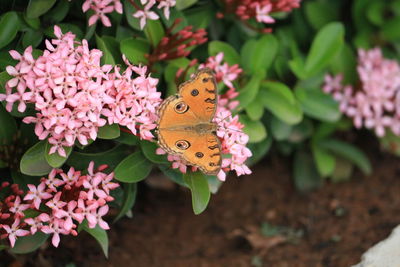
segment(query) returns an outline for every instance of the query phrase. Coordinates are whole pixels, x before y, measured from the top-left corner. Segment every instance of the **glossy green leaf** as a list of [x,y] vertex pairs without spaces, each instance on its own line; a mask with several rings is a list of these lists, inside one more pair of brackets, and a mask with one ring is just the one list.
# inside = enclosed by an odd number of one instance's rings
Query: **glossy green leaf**
[[339,104],[330,96],[318,90],[306,90],[301,88],[295,89],[295,94],[297,98],[300,103],[304,113],[313,118],[328,122],[334,122],[340,119],[341,115],[339,108]]
[[251,104],[247,105],[245,109],[246,111],[246,113],[251,120],[260,120],[262,117],[264,113],[264,106],[261,99],[256,98]]
[[36,47],[42,42],[43,38],[43,34],[39,31],[28,29],[24,34],[22,40],[22,45],[25,47],[31,46],[35,48]]
[[162,171],[164,175],[174,182],[184,187],[188,187],[183,178],[183,173],[178,170],[174,169],[172,169],[170,165],[158,165],[158,168]]
[[293,175],[296,187],[299,191],[304,192],[308,192],[321,186],[322,180],[318,173],[313,161],[311,155],[305,152],[300,151],[295,154],[293,170]]
[[199,172],[189,172],[184,175],[184,179],[185,183],[189,186],[191,192],[192,198],[192,207],[195,214],[197,215],[203,212],[206,208],[209,202],[210,198],[210,191],[208,183],[206,178],[203,173]]
[[100,127],[98,132],[97,137],[101,139],[115,139],[119,137],[120,135],[120,128],[118,124],[110,124],[112,125],[106,124],[105,126],[101,127]]
[[140,140],[139,137],[136,136],[131,133],[128,133],[124,131],[120,131],[120,136],[114,141],[116,141],[120,143],[132,146],[139,144]]
[[34,251],[40,247],[47,239],[49,235],[39,231],[32,235],[21,237],[18,238],[14,246],[14,247],[9,250],[11,253],[20,254],[26,254]]
[[339,140],[333,139],[326,139],[319,142],[320,146],[345,159],[353,163],[361,170],[366,174],[370,174],[372,169],[370,162],[364,153],[359,149],[353,145]]
[[[110,46],[112,45],[111,44],[106,42],[104,39],[96,34],[95,36],[96,40],[97,47],[103,52],[103,55],[101,59],[101,63],[104,64],[116,65],[115,58],[114,60],[113,53],[110,51],[115,48]],[[118,42],[117,44],[117,49],[118,47]]]
[[85,220],[78,226],[78,230],[79,232],[83,230],[90,234],[91,236],[95,238],[98,243],[101,247],[104,254],[107,259],[108,257],[108,250],[109,242],[107,233],[104,229],[100,228],[97,224],[95,228],[89,228],[88,224],[86,220]]
[[240,92],[239,96],[236,99],[240,102],[239,107],[245,108],[246,107],[256,98],[260,88],[260,84],[262,80],[265,76],[265,71],[261,69],[252,75],[251,79],[248,82],[239,92]]
[[12,41],[16,36],[20,28],[20,21],[19,17],[17,13],[13,11],[12,11],[5,13],[1,16],[0,21],[0,49],[4,47]]
[[275,117],[274,116],[271,120],[271,133],[276,140],[280,141],[287,140],[292,132],[293,126],[290,125],[282,121]]
[[56,2],[56,0],[30,0],[27,8],[26,13],[28,18],[36,18],[42,15],[48,11]]
[[245,127],[244,127],[243,131],[247,134],[249,135],[249,142],[252,143],[257,143],[262,141],[263,140],[267,137],[267,133],[266,129],[264,125],[261,121],[253,121],[249,119],[247,115],[242,114],[240,117],[240,122],[244,124]]
[[46,141],[40,141],[30,148],[25,153],[22,157],[20,164],[20,169],[23,174],[34,176],[39,176],[48,174],[52,169],[52,168],[48,163],[45,156],[46,148]]
[[267,109],[278,118],[286,123],[291,125],[299,123],[303,117],[303,113],[301,109],[300,105],[294,96],[291,90],[285,85],[281,83],[275,82],[263,82],[259,93],[257,97],[259,99],[261,99],[266,109]]
[[122,182],[131,183],[138,182],[146,178],[149,174],[152,168],[153,164],[143,155],[141,151],[137,151],[127,157],[123,160],[118,165],[115,169],[115,178]]
[[240,56],[236,50],[228,43],[227,43],[220,41],[213,41],[209,43],[208,47],[208,51],[210,56],[215,56],[219,53],[222,52],[224,56],[223,59],[225,61],[230,65],[239,64],[240,62]]
[[137,193],[137,184],[135,183],[131,183],[127,184],[123,184],[123,189],[124,195],[121,207],[119,212],[115,218],[114,223],[127,214],[132,208],[135,202]]
[[73,147],[64,147],[64,149],[66,153],[66,157],[63,157],[59,155],[57,151],[55,153],[49,154],[52,145],[47,142],[46,143],[45,157],[47,161],[47,162],[50,166],[54,168],[58,168],[62,166],[66,161],[70,155],[72,151]]
[[52,10],[44,15],[43,18],[43,20],[47,21],[54,24],[61,22],[67,15],[71,6],[70,1],[66,0],[58,0],[56,4]]
[[263,159],[267,154],[271,147],[273,140],[271,135],[268,135],[267,138],[262,141],[258,143],[250,143],[246,146],[251,150],[252,154],[252,155],[246,162],[246,164],[250,166],[254,165]]
[[305,71],[308,77],[310,77],[323,70],[336,56],[341,50],[344,42],[344,28],[342,24],[337,22],[333,22],[328,24],[319,31],[313,42],[305,63]]
[[154,47],[156,47],[162,38],[165,34],[164,29],[161,22],[158,20],[147,20],[146,25],[143,30],[147,38],[150,42],[150,44]]
[[113,170],[128,154],[128,150],[127,146],[123,145],[117,145],[117,146],[109,150],[101,152],[95,153],[85,153],[74,151],[71,154],[66,163],[70,166],[72,166],[76,169],[82,169],[80,170],[86,169],[91,161],[94,161],[96,166],[104,164],[108,165],[110,170]]
[[161,164],[167,164],[168,162],[166,154],[164,155],[160,155],[156,154],[156,150],[160,147],[155,142],[145,141],[145,140],[140,142],[141,149],[143,153],[147,159],[154,163]]
[[198,0],[180,0],[176,1],[176,7],[178,10],[182,10],[187,8],[195,4]]
[[320,29],[321,28],[330,22],[332,22],[339,19],[338,10],[339,10],[332,1],[319,2],[315,1],[309,1],[304,3],[305,11],[308,20],[312,27],[316,30]]
[[0,145],[2,144],[6,144],[10,143],[13,139],[17,131],[17,125],[15,120],[4,108],[4,107],[0,105],[0,126],[1,124],[0,131]]
[[120,47],[121,53],[125,55],[129,60],[132,64],[146,64],[148,59],[144,56],[150,52],[150,47],[148,42],[142,39],[138,39],[130,38],[128,39],[122,40],[120,43]]
[[268,70],[272,63],[278,51],[278,42],[276,38],[271,34],[267,34],[269,35],[265,35],[258,40],[250,40],[246,42],[242,48],[241,53],[241,64],[246,72],[254,73],[260,70]]
[[311,148],[318,172],[323,177],[329,176],[334,172],[336,163],[336,158],[329,152],[325,149],[321,148],[318,144],[312,144]]

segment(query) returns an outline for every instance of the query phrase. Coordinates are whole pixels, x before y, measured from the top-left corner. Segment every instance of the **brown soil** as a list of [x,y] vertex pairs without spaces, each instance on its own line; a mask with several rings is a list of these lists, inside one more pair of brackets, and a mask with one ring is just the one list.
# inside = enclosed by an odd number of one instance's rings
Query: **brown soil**
[[[65,266],[66,263],[74,263],[78,266],[139,266],[172,266],[176,267],[185,266],[275,266],[279,267],[350,266],[358,262],[362,253],[376,242],[386,237],[394,226],[400,222],[400,174],[399,159],[373,150],[374,175],[366,177],[356,172],[350,182],[335,184],[327,183],[322,189],[307,195],[298,194],[293,187],[288,163],[282,158],[274,158],[265,161],[254,169],[254,174],[246,177],[228,179],[217,194],[212,197],[209,207],[203,214],[197,216],[192,213],[190,195],[187,191],[177,188],[171,191],[155,190],[142,185],[139,191],[139,198],[134,209],[134,219],[125,218],[116,223],[109,232],[110,240],[109,260],[105,259],[95,241],[83,234],[76,238],[63,237],[60,249],[50,249],[16,260],[31,265]],[[264,222],[303,231],[296,243],[283,236],[264,237],[260,232],[261,226]]]

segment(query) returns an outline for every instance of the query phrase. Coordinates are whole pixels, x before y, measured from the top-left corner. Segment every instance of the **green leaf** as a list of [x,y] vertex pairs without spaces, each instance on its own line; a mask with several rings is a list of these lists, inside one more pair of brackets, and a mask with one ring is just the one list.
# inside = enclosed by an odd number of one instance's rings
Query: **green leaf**
[[252,156],[247,160],[246,164],[250,166],[254,165],[264,158],[265,155],[267,154],[271,147],[272,143],[272,137],[270,134],[267,138],[262,141],[258,143],[249,143],[248,146],[252,153]]
[[46,148],[46,141],[40,141],[30,148],[25,153],[22,157],[20,164],[20,169],[23,174],[34,176],[39,176],[48,174],[52,169],[52,168],[48,163],[45,156]]
[[51,24],[55,24],[61,22],[67,15],[71,6],[68,0],[59,0],[55,6],[51,11],[51,12],[46,13],[43,17],[43,20],[50,22]]
[[203,173],[199,172],[189,172],[183,175],[184,180],[189,187],[191,192],[192,198],[192,205],[194,213],[197,215],[203,212],[206,208],[209,202],[210,198],[210,191],[208,183],[206,178]]
[[318,90],[306,90],[298,87],[295,91],[295,95],[300,103],[304,113],[313,118],[328,122],[334,122],[340,119],[341,113],[339,109],[339,105],[331,96],[324,93]]
[[300,151],[295,154],[293,172],[294,179],[296,188],[302,192],[308,192],[321,186],[322,180],[318,173],[313,161],[311,155],[302,151]]
[[337,22],[333,22],[328,24],[319,31],[313,42],[309,53],[306,60],[305,67],[305,72],[307,73],[307,77],[310,77],[323,70],[335,57],[341,50],[344,42],[344,28],[342,24]]
[[137,145],[140,141],[139,137],[136,136],[132,134],[128,133],[124,132],[126,131],[122,131],[121,130],[120,135],[115,141],[119,142],[120,143],[132,146]]
[[312,144],[312,147],[311,145],[313,155],[316,165],[317,169],[319,173],[322,177],[326,177],[331,175],[334,172],[336,164],[336,160],[334,156],[329,152],[325,149],[321,148],[318,144]]
[[160,165],[157,167],[162,171],[164,175],[174,182],[184,187],[188,187],[183,178],[183,173],[174,169],[173,170],[170,166]]
[[36,18],[42,15],[48,11],[56,2],[56,0],[30,0],[27,8],[26,13],[28,18]]
[[247,105],[245,109],[248,116],[251,120],[260,120],[262,117],[264,113],[264,106],[261,100],[261,99],[256,98],[251,104]]
[[20,237],[18,238],[13,248],[8,249],[11,253],[20,254],[26,254],[34,251],[40,247],[47,239],[49,235],[42,232],[37,232],[33,235],[26,236]]
[[240,56],[236,50],[229,44],[221,41],[213,41],[209,43],[208,48],[208,52],[210,56],[216,56],[218,53],[223,52],[224,54],[224,61],[225,61],[230,65],[239,64],[240,62]]
[[141,141],[140,144],[142,151],[146,158],[152,162],[158,164],[166,164],[169,162],[166,155],[160,155],[156,154],[156,150],[158,147],[157,143],[143,140],[145,141]]
[[49,154],[52,145],[47,142],[46,141],[46,145],[45,156],[46,160],[49,165],[54,168],[58,168],[62,166],[67,160],[71,153],[73,149],[73,147],[64,147],[64,149],[66,153],[66,157],[63,157],[59,155],[57,151],[55,153]]
[[186,10],[185,11],[185,16],[187,20],[188,25],[192,25],[194,29],[204,28],[208,28],[208,27],[213,19],[213,14],[215,14],[214,6],[212,5],[203,5],[201,6],[196,7]]
[[266,129],[264,125],[261,121],[253,121],[249,119],[247,115],[242,114],[240,117],[240,122],[244,124],[245,127],[244,127],[243,131],[247,134],[249,135],[249,142],[252,143],[257,143],[262,141],[263,140],[267,137],[267,133]]
[[284,122],[291,125],[299,123],[303,119],[303,114],[299,104],[293,94],[291,90],[285,85],[281,83],[275,82],[263,82],[259,93],[257,97],[259,99],[262,101],[266,109],[267,109],[278,118]]
[[74,151],[71,154],[66,163],[70,166],[72,166],[76,169],[86,169],[91,161],[94,161],[96,166],[104,164],[108,165],[109,169],[113,170],[128,154],[128,150],[127,146],[123,145],[118,145],[113,148],[109,150],[101,152],[95,153],[85,153]]
[[20,21],[17,13],[13,11],[11,11],[2,15],[0,19],[0,49],[4,47],[12,41],[16,36],[20,28]]
[[118,214],[113,221],[114,223],[124,216],[125,216],[125,214],[131,210],[135,202],[137,193],[137,184],[135,183],[130,183],[128,184],[123,184],[123,189],[124,195],[122,203],[120,210]]
[[400,34],[398,28],[400,22],[400,18],[398,17],[394,17],[394,18],[386,20],[384,25],[382,27],[382,34],[385,39],[389,41],[399,41],[400,39]]
[[335,6],[335,4],[330,2],[330,1],[321,2],[313,1],[309,1],[305,3],[304,2],[305,8],[305,12],[308,20],[312,27],[316,30],[320,29],[321,28],[330,22],[332,22],[339,19],[338,12],[339,9]]
[[336,160],[335,168],[333,172],[330,177],[333,182],[340,182],[349,180],[353,171],[353,167],[354,167],[352,163],[339,157]]
[[8,144],[13,140],[15,135],[17,131],[17,125],[15,119],[5,110],[3,106],[0,105],[0,126],[1,124],[0,131],[0,145],[7,144]]
[[292,132],[293,126],[290,125],[282,121],[275,117],[274,116],[271,120],[271,132],[275,139],[279,141],[287,140]]
[[132,64],[146,64],[148,59],[144,56],[150,52],[150,48],[149,44],[146,40],[140,39],[129,38],[129,39],[122,40],[120,43],[120,47],[121,53],[125,55]]
[[236,99],[240,102],[239,107],[245,108],[246,107],[256,98],[260,88],[260,84],[262,80],[265,76],[265,72],[264,70],[260,70],[255,73],[252,76],[250,80],[244,87],[244,88],[239,91],[239,95]]
[[195,4],[198,0],[180,0],[176,1],[176,7],[178,10],[182,10],[187,8]]
[[158,20],[147,20],[146,25],[144,28],[144,32],[148,40],[149,40],[153,47],[156,47],[162,38],[165,34],[164,29],[161,22]]
[[258,40],[257,41],[253,40],[247,41],[242,48],[241,53],[241,59],[242,65],[245,71],[250,73],[254,73],[260,70],[268,70],[270,67],[278,51],[278,42],[272,33],[271,34],[265,35]]
[[370,174],[372,169],[370,162],[364,153],[356,147],[351,144],[341,141],[334,139],[326,139],[319,142],[320,148],[324,148],[341,157],[353,163],[361,170],[366,174]]
[[28,29],[23,35],[22,41],[22,45],[25,47],[32,46],[32,47],[36,47],[41,43],[43,38],[43,34],[39,31],[31,30],[33,29]]
[[149,174],[152,168],[153,164],[145,158],[141,151],[137,151],[127,157],[123,160],[118,165],[115,169],[115,178],[122,182],[131,183],[138,182],[146,178]]
[[91,236],[95,238],[98,243],[101,247],[104,254],[107,259],[108,257],[108,248],[109,244],[107,232],[99,226],[97,224],[95,228],[89,228],[88,224],[86,220],[85,220],[78,226],[78,230],[79,232],[83,230],[90,234]]
[[113,125],[106,124],[106,125],[100,128],[99,129],[97,136],[98,138],[105,139],[115,139],[119,137],[120,135],[120,129],[118,124],[111,124]]
[[349,44],[344,44],[341,51],[338,54],[333,60],[331,64],[331,68],[334,73],[337,74],[341,73],[344,77],[343,82],[345,84],[355,84],[358,78],[357,69],[357,60],[355,54],[352,50]]
[[[111,47],[111,43],[107,43],[100,37],[96,34],[95,35],[97,47],[103,52],[103,55],[101,59],[101,63],[104,64],[116,65],[116,63],[112,52],[110,51],[116,47]],[[116,43],[117,44],[117,48],[119,51],[118,47],[118,43]]]

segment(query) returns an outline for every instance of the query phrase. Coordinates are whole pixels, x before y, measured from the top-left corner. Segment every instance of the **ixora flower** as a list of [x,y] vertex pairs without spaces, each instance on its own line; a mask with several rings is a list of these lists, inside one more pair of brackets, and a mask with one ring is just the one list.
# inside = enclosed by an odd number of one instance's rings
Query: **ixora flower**
[[323,87],[324,92],[332,95],[335,100],[339,102],[341,112],[353,119],[354,124],[356,128],[360,128],[364,126],[370,129],[374,129],[377,136],[382,137],[385,135],[387,129],[390,128],[395,135],[400,135],[400,65],[396,61],[383,58],[381,50],[378,48],[366,51],[361,49],[358,52],[358,72],[360,81],[360,85],[356,87],[342,84],[343,76],[340,74],[336,76],[327,75],[325,78],[325,83]]
[[35,133],[40,140],[47,139],[51,145],[50,154],[56,152],[65,158],[66,154],[64,147],[71,147],[77,142],[86,146],[90,140],[96,140],[98,128],[108,124],[117,123],[128,128],[136,135],[138,127],[141,138],[146,139],[152,139],[150,131],[156,127],[154,111],[161,101],[160,93],[156,91],[157,79],[152,78],[146,74],[147,68],[132,65],[124,58],[127,68],[122,72],[120,67],[108,65],[100,65],[102,51],[95,49],[89,49],[87,41],[77,42],[73,33],[62,34],[61,29],[55,25],[54,30],[57,39],[46,41],[46,51],[35,60],[32,55],[32,47],[28,47],[22,55],[13,50],[9,52],[13,58],[19,61],[16,66],[8,66],[6,70],[13,77],[6,84],[6,94],[0,94],[0,101],[7,101],[7,111],[12,111],[14,103],[18,102],[18,112],[24,112],[28,104],[33,104],[36,111],[35,116],[24,117],[23,122],[35,124]]
[[93,25],[94,24],[100,19],[104,26],[109,27],[111,26],[111,22],[107,16],[105,15],[115,11],[120,14],[124,13],[123,12],[123,8],[122,3],[118,0],[87,0],[83,3],[82,8],[83,12],[87,12],[90,9],[94,11],[94,15],[90,17],[88,22],[89,26]]
[[[23,236],[34,234],[38,231],[52,235],[52,244],[57,247],[60,241],[60,235],[77,235],[76,227],[86,219],[88,223],[89,228],[99,227],[108,230],[110,226],[101,218],[108,213],[109,208],[107,203],[114,199],[109,193],[120,185],[111,181],[113,178],[113,173],[107,174],[102,172],[107,166],[103,165],[95,169],[92,161],[87,170],[87,174],[83,175],[80,171],[76,171],[72,167],[66,174],[60,169],[53,169],[47,177],[43,177],[38,186],[28,184],[29,191],[25,196],[16,184],[10,186],[9,183],[3,183],[0,187],[0,191],[4,191],[8,190],[8,196],[4,198],[4,202],[0,201],[0,239],[8,238],[12,248],[18,236]],[[24,212],[30,208],[32,214],[38,214],[34,217],[26,218]]]
[[[246,21],[254,17],[256,21],[261,23],[270,24],[274,23],[275,21],[270,15],[271,13],[278,12],[289,12],[293,9],[299,7],[301,0],[225,0],[221,1],[224,5],[225,10],[224,14],[228,14],[232,13],[239,17],[239,20]],[[218,17],[222,17],[224,16],[221,12]]]
[[[237,66],[239,65],[230,66],[226,63],[222,63],[223,59],[223,54],[221,53],[214,57],[210,57],[205,64],[201,64],[199,68],[211,68],[215,73],[217,82],[223,82],[230,88],[227,92],[219,97],[217,110],[213,121],[218,125],[217,134],[221,142],[221,150],[223,157],[221,171],[216,175],[221,181],[225,181],[227,171],[234,170],[238,176],[252,173],[251,171],[245,163],[248,158],[252,156],[251,152],[246,146],[250,137],[242,131],[244,125],[239,122],[239,116],[237,115],[233,116],[231,110],[235,109],[240,102],[233,100],[238,94],[233,86],[232,82],[236,79],[242,70]],[[174,155],[167,155],[168,160],[172,162],[172,167],[186,173],[188,164],[185,160],[178,156]],[[159,147],[156,152],[158,154],[165,154],[166,152]],[[193,172],[198,168],[192,167]]]

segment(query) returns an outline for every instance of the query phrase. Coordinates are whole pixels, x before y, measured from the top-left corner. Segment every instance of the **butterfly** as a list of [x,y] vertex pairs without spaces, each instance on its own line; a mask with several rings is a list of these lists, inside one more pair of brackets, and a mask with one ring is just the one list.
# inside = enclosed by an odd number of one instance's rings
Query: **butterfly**
[[184,159],[190,165],[198,167],[205,175],[217,175],[221,168],[221,145],[219,139],[216,134],[217,124],[213,121],[217,106],[217,86],[213,72],[210,69],[204,68],[195,73],[193,78],[185,82],[179,86],[178,93],[165,99],[158,109],[158,115],[159,119],[157,125],[158,145],[167,152],[173,155],[177,155]]

